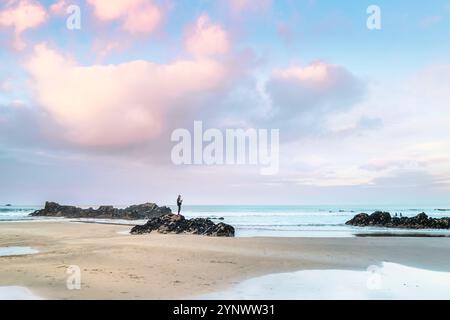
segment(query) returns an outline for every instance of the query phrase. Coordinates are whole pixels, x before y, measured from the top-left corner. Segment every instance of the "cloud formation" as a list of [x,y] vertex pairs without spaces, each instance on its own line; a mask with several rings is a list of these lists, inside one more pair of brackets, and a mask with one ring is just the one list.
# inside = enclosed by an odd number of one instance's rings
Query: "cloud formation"
[[274,70],[266,86],[267,93],[270,98],[272,106],[268,118],[272,124],[282,126],[288,131],[292,129],[296,131],[302,130],[302,126],[307,130],[320,127],[320,122],[331,114],[345,111],[350,109],[361,99],[365,92],[365,83],[354,75],[344,67],[323,62],[316,62],[304,67],[292,67]]
[[22,50],[26,47],[26,43],[22,38],[22,34],[26,31],[37,27],[44,23],[47,20],[48,16],[44,7],[36,0],[7,0],[4,9],[0,11],[0,27],[12,28],[14,33],[13,47],[17,50]]
[[161,9],[150,0],[129,0],[125,1],[121,0],[110,0],[106,1],[102,0],[86,0],[94,9],[94,14],[99,20],[107,22],[115,21],[119,21],[124,30],[133,34],[146,33],[153,33],[161,23],[163,18],[163,13]]
[[49,8],[51,13],[55,15],[62,15],[66,14],[66,10],[72,3],[68,1],[70,0],[59,0],[55,2]]
[[190,97],[206,95],[221,86],[227,79],[227,67],[210,59],[201,59],[193,61],[182,60],[167,64],[160,64],[139,60],[116,65],[104,65],[82,66],[75,61],[50,48],[45,44],[35,45],[33,54],[25,66],[31,77],[38,104],[63,130],[60,136],[75,144],[89,146],[123,146],[140,143],[157,138],[167,123],[166,116],[175,110],[181,112],[188,107],[185,103]]
[[[326,2],[308,1],[300,6],[291,1],[247,0],[193,1],[149,0],[3,0],[0,5],[1,41],[12,39],[17,50],[29,46],[24,52],[1,51],[0,75],[0,154],[10,155],[9,166],[2,163],[3,181],[9,181],[2,190],[8,196],[12,194],[10,181],[16,181],[17,194],[33,194],[37,190],[48,188],[48,180],[57,179],[54,189],[73,201],[72,195],[77,192],[82,200],[87,191],[97,202],[100,188],[105,195],[114,192],[109,185],[120,185],[116,198],[121,200],[123,185],[146,199],[152,182],[162,194],[171,194],[175,188],[196,191],[201,203],[205,196],[219,202],[229,195],[229,201],[276,201],[302,201],[312,195],[304,190],[316,190],[319,200],[353,201],[368,190],[381,189],[375,200],[386,199],[386,187],[406,188],[417,183],[417,190],[435,192],[437,187],[444,189],[442,199],[447,199],[450,182],[450,67],[446,58],[444,45],[428,50],[414,45],[446,37],[444,20],[431,16],[420,21],[424,12],[413,13],[414,28],[424,27],[412,41],[408,35],[410,28],[398,28],[394,36],[401,40],[393,51],[376,50],[387,40],[373,41],[357,31],[362,17],[349,9],[351,4],[342,4],[341,12]],[[170,132],[180,127],[192,130],[193,120],[203,120],[205,128],[281,128],[281,174],[272,180],[259,178],[248,168],[210,167],[172,168],[170,158]],[[81,4],[84,29],[69,33],[64,27],[65,9],[70,4]],[[59,172],[50,164],[35,187],[24,192],[23,187],[43,171],[34,165],[22,166],[21,162],[51,162],[58,157]],[[323,56],[328,60],[304,65],[289,65],[290,61],[313,59]],[[74,178],[70,191],[65,191],[68,171]],[[441,62],[419,72],[417,65],[425,66],[430,61]],[[364,65],[362,58],[384,62]],[[104,159],[109,159],[118,169],[115,173]],[[86,180],[80,184],[80,174],[84,171]],[[50,27],[38,30],[48,20]],[[81,157],[87,170],[79,166]],[[400,192],[391,192],[394,200]],[[408,188],[405,199],[412,197]],[[313,13],[305,16],[305,8]],[[92,180],[100,181],[93,187]],[[107,178],[118,174],[112,181]]]
[[212,23],[207,15],[201,15],[197,20],[194,26],[189,30],[185,41],[185,45],[188,52],[197,57],[202,57],[228,53],[230,46],[229,34],[219,25]]
[[[383,189],[387,186],[401,188],[411,185],[424,186],[424,181],[420,180],[421,175],[426,175],[429,185],[435,188],[449,189],[450,163],[450,142],[449,138],[450,118],[450,90],[450,65],[434,65],[426,68],[413,76],[404,79],[400,82],[372,85],[365,100],[358,103],[351,109],[331,117],[332,125],[328,120],[325,125],[333,128],[332,134],[313,137],[302,141],[293,141],[283,158],[292,160],[284,166],[292,169],[292,175],[299,184],[341,186],[364,186]],[[304,164],[312,155],[321,161]],[[417,173],[421,173],[415,183],[411,183]]]

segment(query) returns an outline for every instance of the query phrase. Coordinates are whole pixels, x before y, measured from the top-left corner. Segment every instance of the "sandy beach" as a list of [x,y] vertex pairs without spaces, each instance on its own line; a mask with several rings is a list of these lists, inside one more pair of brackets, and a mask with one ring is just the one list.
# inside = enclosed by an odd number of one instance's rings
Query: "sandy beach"
[[[389,262],[436,271],[450,271],[450,238],[382,237],[342,238],[215,238],[196,236],[155,234],[138,236],[127,235],[128,226],[63,221],[59,222],[17,222],[0,224],[0,247],[24,246],[39,250],[37,254],[0,257],[0,286],[22,286],[28,288],[35,294],[45,299],[183,299],[227,289],[246,279],[273,273],[307,270],[364,270],[371,265]],[[81,271],[81,290],[68,290],[66,286],[67,268],[72,265],[78,265]]]

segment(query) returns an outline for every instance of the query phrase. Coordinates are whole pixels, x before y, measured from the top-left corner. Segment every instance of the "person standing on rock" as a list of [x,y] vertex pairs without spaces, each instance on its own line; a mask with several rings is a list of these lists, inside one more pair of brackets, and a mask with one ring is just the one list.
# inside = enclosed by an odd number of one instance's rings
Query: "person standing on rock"
[[183,200],[181,199],[181,195],[178,195],[177,201],[178,211],[178,215],[179,215],[181,211],[181,207]]

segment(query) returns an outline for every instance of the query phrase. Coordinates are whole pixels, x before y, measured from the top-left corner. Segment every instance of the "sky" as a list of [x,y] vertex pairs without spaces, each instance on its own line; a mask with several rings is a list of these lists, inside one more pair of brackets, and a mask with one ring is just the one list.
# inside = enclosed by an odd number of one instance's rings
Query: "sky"
[[[47,200],[80,205],[144,203],[173,204],[178,194],[183,194],[185,204],[306,204],[329,205],[350,204],[419,205],[447,206],[450,200],[450,1],[414,2],[404,0],[338,1],[312,0],[128,0],[1,0],[0,5],[0,204],[40,205]],[[171,158],[171,133],[179,127],[192,131],[195,120],[202,121],[204,128],[227,129],[278,129],[280,134],[279,171],[273,175],[261,175],[258,165],[175,165]],[[368,9],[373,4],[381,10],[380,29],[368,29]]]

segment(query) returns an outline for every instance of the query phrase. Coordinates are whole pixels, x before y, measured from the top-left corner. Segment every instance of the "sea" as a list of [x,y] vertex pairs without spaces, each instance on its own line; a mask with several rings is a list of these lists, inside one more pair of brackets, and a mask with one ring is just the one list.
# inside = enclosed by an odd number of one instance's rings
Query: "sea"
[[[359,213],[371,213],[377,211],[385,211],[399,215],[411,217],[423,212],[432,217],[445,217],[450,216],[450,205],[446,207],[438,206],[428,206],[420,207],[406,206],[354,205],[326,206],[322,205],[316,206],[295,205],[259,206],[247,205],[243,206],[231,205],[185,205],[182,210],[182,214],[188,218],[199,217],[208,217],[217,223],[222,221],[235,227],[237,237],[349,237],[373,235],[413,235],[450,236],[450,230],[410,230],[379,228],[374,227],[366,228],[347,226],[345,223]],[[53,218],[29,217],[30,212],[43,208],[39,206],[0,206],[0,223],[20,221],[47,221],[64,220],[64,218]],[[131,225],[143,223],[146,221],[136,221],[97,219],[96,221],[104,223],[122,223]],[[173,212],[176,212],[176,207],[171,206]],[[89,220],[87,219],[70,219],[74,220]]]

